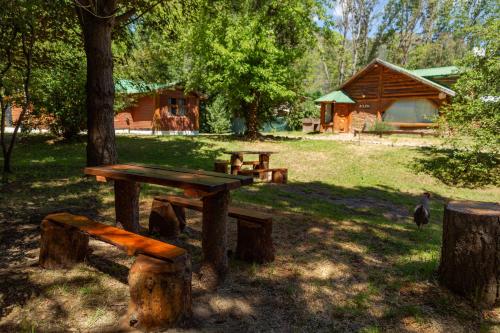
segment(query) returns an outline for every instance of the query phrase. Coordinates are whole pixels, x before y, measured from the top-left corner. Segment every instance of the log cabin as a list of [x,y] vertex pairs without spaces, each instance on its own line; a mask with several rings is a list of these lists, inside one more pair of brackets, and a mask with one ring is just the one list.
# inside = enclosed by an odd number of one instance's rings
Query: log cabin
[[116,132],[129,132],[143,134],[147,134],[151,133],[158,134],[198,134],[199,130],[200,106],[200,100],[205,98],[203,95],[197,92],[192,92],[186,93],[183,86],[175,83],[167,84],[141,84],[127,80],[119,80],[116,84],[116,94],[125,99],[134,101],[129,106],[117,111],[114,118],[114,124]]
[[320,124],[320,132],[326,132],[347,133],[356,130],[369,130],[376,122],[381,122],[398,129],[418,129],[434,127],[441,107],[450,102],[455,93],[450,87],[459,78],[459,69],[453,66],[413,70],[408,70],[379,59],[375,59],[341,85],[338,89],[314,100],[321,105]]

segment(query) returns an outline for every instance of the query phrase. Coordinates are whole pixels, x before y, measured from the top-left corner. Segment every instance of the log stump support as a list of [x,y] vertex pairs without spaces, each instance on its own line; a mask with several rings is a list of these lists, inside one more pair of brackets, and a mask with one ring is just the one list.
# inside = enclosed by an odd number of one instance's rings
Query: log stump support
[[56,223],[49,220],[43,220],[41,224],[41,242],[39,258],[39,265],[44,268],[50,269],[69,268],[73,267],[77,263],[83,262],[88,252],[89,236],[81,232],[77,229]]
[[203,197],[202,226],[202,247],[203,253],[202,266],[200,270],[201,278],[207,289],[215,289],[224,279],[228,271],[227,242],[227,224],[228,206],[230,198],[230,193],[227,189]]
[[286,184],[288,179],[288,170],[283,168],[279,169],[272,169],[272,180],[271,180],[273,183]]
[[151,212],[149,218],[149,234],[156,233],[167,238],[176,238],[184,229],[186,225],[186,218],[185,209],[182,207],[174,205],[154,199],[152,205]]
[[216,160],[214,163],[214,171],[227,174],[229,171],[229,170],[228,166],[229,162],[225,160]]
[[269,164],[270,156],[269,154],[262,153],[260,154],[259,155],[259,168],[262,169],[267,169],[269,168]]
[[191,263],[188,255],[179,258],[173,263],[154,258],[144,255],[139,255],[130,270],[129,275],[130,299],[128,311],[124,319],[124,324],[145,331],[168,329],[185,320],[191,317],[192,313],[191,304]]
[[260,263],[265,263],[274,261],[275,257],[275,251],[272,238],[272,221],[263,224],[239,219],[237,221],[237,240],[236,257],[241,260]]
[[480,307],[489,308],[500,302],[500,204],[466,201],[452,201],[445,206],[443,225],[443,238],[440,264],[439,269],[439,279],[442,285],[459,294],[464,296]]
[[234,175],[238,175],[238,172],[241,168],[243,164],[243,154],[233,154],[232,153],[230,162],[231,168],[231,174]]
[[136,233],[139,233],[140,228],[139,221],[139,204],[140,184],[135,182],[120,180],[115,180],[114,183],[115,205],[116,223],[125,230]]

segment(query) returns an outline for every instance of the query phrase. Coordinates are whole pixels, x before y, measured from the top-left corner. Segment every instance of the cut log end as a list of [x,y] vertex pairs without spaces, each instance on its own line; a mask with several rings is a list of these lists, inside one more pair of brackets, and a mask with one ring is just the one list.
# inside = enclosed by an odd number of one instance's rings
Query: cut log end
[[125,317],[122,318],[123,324],[139,329],[148,331],[166,329],[174,326],[190,318],[192,314],[191,305],[191,265],[189,257],[187,255],[174,263],[164,261],[143,255],[139,255],[129,271],[130,301],[128,311]]
[[41,242],[39,260],[39,265],[44,268],[51,269],[66,268],[70,268],[76,264],[84,261],[88,251],[89,236],[81,232],[76,229],[58,224],[49,220],[43,220],[41,224]]

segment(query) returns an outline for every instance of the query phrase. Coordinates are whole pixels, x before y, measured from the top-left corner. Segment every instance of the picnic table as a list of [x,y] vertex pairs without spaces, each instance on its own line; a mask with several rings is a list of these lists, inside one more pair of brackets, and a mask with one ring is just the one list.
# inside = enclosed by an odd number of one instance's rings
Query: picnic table
[[223,153],[231,155],[230,165],[231,165],[231,175],[237,175],[243,164],[243,158],[245,154],[254,154],[259,155],[259,163],[257,167],[259,169],[268,169],[269,165],[270,155],[274,154],[277,152],[267,151],[254,151],[243,150],[239,151],[226,151]]
[[139,233],[139,203],[140,183],[146,183],[178,188],[188,191],[194,191],[200,195],[203,203],[202,234],[202,250],[203,254],[202,273],[217,280],[222,279],[228,270],[227,247],[227,227],[228,205],[230,197],[230,191],[253,182],[252,177],[244,176],[237,176],[208,171],[137,164],[117,164],[105,166],[88,167],[83,170],[86,175],[96,176],[98,181],[114,180],[114,187],[116,223],[122,225],[126,230]]

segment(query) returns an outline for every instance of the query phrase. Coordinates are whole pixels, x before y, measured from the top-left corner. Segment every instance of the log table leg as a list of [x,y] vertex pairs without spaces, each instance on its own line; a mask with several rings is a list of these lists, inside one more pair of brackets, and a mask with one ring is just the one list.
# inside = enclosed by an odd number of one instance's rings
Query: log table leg
[[222,191],[203,197],[202,238],[202,251],[203,253],[202,266],[200,271],[202,280],[208,289],[214,289],[223,281],[228,270],[227,243],[227,223],[228,205],[230,194],[228,190]]
[[231,165],[231,174],[234,175],[238,175],[238,172],[243,164],[243,154],[232,154],[230,163]]
[[136,233],[140,232],[139,217],[139,204],[140,184],[135,182],[119,180],[114,180],[115,202],[116,223],[128,231]]
[[493,307],[500,299],[500,205],[493,203],[465,201],[452,201],[446,205],[443,222],[443,237],[439,275],[440,282],[451,290],[468,298],[477,305],[484,307]]
[[259,154],[259,168],[262,169],[267,169],[269,168],[269,164],[270,156],[269,154],[261,154],[263,153]]
[[191,265],[189,257],[187,255],[174,263],[169,262],[143,255],[139,255],[129,271],[129,277],[130,299],[127,315],[123,318],[124,323],[122,324],[146,331],[167,329],[192,316],[191,303]]
[[39,259],[39,265],[44,268],[52,269],[63,268],[70,268],[78,263],[83,262],[88,251],[89,236],[76,229],[53,222],[49,220],[43,220],[41,224],[41,243]]
[[151,211],[149,218],[149,233],[158,233],[162,236],[168,238],[175,238],[184,230],[186,223],[185,209],[182,207],[173,205],[170,203],[157,200],[153,200]]

